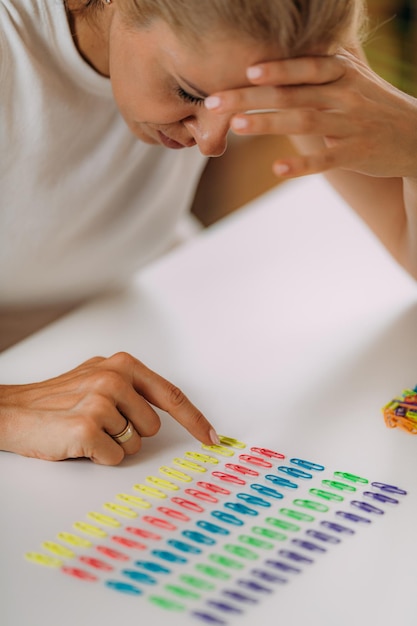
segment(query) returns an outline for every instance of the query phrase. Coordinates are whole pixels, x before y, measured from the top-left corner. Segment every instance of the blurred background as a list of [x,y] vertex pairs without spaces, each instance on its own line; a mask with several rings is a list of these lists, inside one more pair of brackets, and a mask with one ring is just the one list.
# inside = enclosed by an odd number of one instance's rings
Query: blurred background
[[[221,157],[210,160],[197,191],[193,212],[204,225],[209,225],[246,203],[263,192],[280,183],[271,171],[271,165],[275,158],[293,153],[293,149],[287,138],[265,137],[256,137],[249,139],[244,139],[233,136],[226,153]],[[382,77],[410,95],[417,97],[417,0],[367,0],[369,21],[368,28],[368,36],[364,46],[371,67]]]

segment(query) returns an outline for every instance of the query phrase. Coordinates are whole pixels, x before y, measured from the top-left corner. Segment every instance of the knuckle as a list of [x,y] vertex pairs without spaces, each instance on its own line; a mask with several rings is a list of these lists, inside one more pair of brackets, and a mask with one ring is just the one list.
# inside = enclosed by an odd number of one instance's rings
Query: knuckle
[[175,385],[171,383],[168,383],[168,388],[167,393],[169,402],[175,407],[179,407],[186,403],[187,399],[185,395],[180,388]]
[[310,134],[315,131],[316,125],[316,115],[315,111],[311,110],[303,110],[299,112],[299,129],[302,134]]
[[121,351],[114,354],[107,359],[108,363],[117,368],[118,369],[127,369],[132,367],[134,362],[134,357],[125,351]]

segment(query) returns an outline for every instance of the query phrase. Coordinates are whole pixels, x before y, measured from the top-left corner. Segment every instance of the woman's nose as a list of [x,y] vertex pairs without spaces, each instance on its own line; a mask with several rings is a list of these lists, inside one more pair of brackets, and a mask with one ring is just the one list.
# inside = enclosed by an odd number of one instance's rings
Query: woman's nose
[[230,116],[222,116],[209,111],[202,111],[199,114],[185,119],[183,123],[187,129],[192,135],[198,146],[201,153],[205,156],[209,156],[213,157],[220,156],[225,152],[227,145],[227,135],[230,123]]

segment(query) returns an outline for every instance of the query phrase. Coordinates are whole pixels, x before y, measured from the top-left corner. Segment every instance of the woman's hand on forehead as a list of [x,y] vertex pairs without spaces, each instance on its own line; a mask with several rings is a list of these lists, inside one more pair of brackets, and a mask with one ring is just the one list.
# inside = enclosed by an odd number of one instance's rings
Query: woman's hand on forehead
[[[232,114],[231,127],[234,132],[244,135],[273,134],[315,138],[316,146],[313,153],[281,159],[274,163],[273,169],[278,176],[294,177],[339,168],[360,172],[374,176],[417,176],[412,156],[416,150],[413,130],[417,123],[417,102],[381,79],[364,62],[360,52],[341,51],[334,55],[302,57],[267,62],[247,68],[247,77],[252,86],[212,94],[204,103],[210,111]],[[398,137],[410,138],[403,145],[393,170],[392,146],[398,144]]]

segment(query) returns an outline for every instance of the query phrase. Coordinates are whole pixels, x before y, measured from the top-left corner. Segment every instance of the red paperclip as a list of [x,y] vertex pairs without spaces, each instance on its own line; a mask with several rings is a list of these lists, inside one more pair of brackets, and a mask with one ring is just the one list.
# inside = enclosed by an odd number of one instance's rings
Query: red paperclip
[[254,465],[267,468],[271,468],[273,464],[260,457],[253,456],[245,454],[241,454],[239,457],[240,460],[247,462]]
[[126,527],[126,531],[141,537],[148,539],[155,540],[159,540],[162,538],[161,535],[156,534],[150,531],[134,527]]
[[167,507],[162,506],[157,508],[157,510],[166,515],[175,519],[182,521],[188,521],[191,519],[190,518],[180,511],[175,510]]
[[242,485],[246,484],[246,481],[235,476],[218,471],[213,471],[212,475],[226,482],[234,483],[235,484]]
[[242,474],[246,475],[255,476],[259,476],[259,472],[253,469],[245,467],[244,466],[230,463],[228,463],[224,466],[227,468],[235,471]]
[[284,459],[285,455],[265,448],[257,447],[252,447],[250,451],[260,454],[269,458]]
[[125,547],[131,548],[142,549],[140,550],[146,549],[146,545],[132,539],[131,539],[124,537],[115,535],[111,537],[111,540],[124,546]]
[[215,497],[208,493],[194,489],[189,488],[185,490],[185,494],[186,493],[196,498],[207,502],[216,503],[218,502],[218,498]]
[[194,512],[203,512],[204,510],[205,509],[198,504],[194,502],[178,497],[172,497],[171,501],[188,510],[190,510]]
[[142,520],[156,527],[161,528],[167,530],[176,530],[177,527],[171,523],[166,520],[163,519],[150,516],[144,516]]
[[231,491],[215,484],[202,481],[198,481],[196,486],[206,489],[211,492],[220,494],[225,495],[230,495]]

